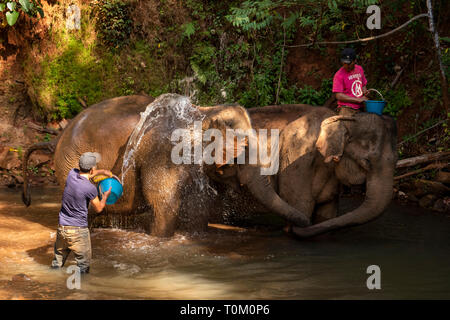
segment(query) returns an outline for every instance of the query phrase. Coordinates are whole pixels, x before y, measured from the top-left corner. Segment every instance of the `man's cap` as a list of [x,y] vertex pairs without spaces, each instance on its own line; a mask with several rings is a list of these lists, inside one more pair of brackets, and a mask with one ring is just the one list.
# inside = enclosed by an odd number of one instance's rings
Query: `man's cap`
[[97,163],[100,162],[101,158],[100,154],[95,152],[84,152],[80,157],[79,161],[79,165],[80,169],[85,170],[89,170],[96,166]]
[[355,49],[350,48],[346,48],[342,51],[341,56],[341,62],[349,64],[353,62],[356,58],[356,54],[354,50]]

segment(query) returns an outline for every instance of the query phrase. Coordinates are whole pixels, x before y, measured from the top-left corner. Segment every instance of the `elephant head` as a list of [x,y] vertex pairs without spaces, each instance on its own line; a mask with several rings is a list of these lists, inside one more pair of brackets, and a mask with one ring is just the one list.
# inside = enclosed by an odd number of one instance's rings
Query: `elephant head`
[[[205,170],[210,178],[216,181],[227,184],[238,190],[241,185],[246,185],[253,196],[267,208],[299,226],[307,226],[310,224],[309,220],[306,216],[279,197],[271,183],[270,176],[260,174],[263,165],[259,162],[255,164],[250,164],[249,157],[251,144],[249,141],[257,142],[260,138],[252,128],[250,118],[247,112],[244,108],[237,106],[231,107],[214,107],[200,108],[201,112],[207,116],[203,121],[203,130],[212,129],[216,129],[220,131],[225,138],[227,129],[238,129],[249,134],[242,139],[233,140],[231,146],[228,141],[223,144],[223,156],[228,152],[232,154],[233,161],[217,163],[205,166]],[[241,156],[245,160],[243,164],[238,164],[236,160]]]
[[337,217],[306,228],[293,227],[292,231],[299,237],[307,237],[319,234],[335,229],[366,223],[380,216],[391,201],[393,188],[393,177],[395,165],[397,160],[396,143],[396,125],[394,120],[387,116],[381,116],[371,113],[361,113],[352,117],[336,116],[328,118],[322,122],[318,138],[316,142],[316,148],[323,158],[324,162],[334,166],[336,176],[341,183],[348,185],[366,183],[366,192],[365,199],[361,206],[352,211]]

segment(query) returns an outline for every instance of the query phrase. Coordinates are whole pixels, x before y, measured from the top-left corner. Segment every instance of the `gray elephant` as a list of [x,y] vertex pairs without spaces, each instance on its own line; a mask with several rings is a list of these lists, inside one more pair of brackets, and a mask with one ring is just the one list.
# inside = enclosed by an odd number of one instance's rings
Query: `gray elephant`
[[[54,157],[57,178],[60,186],[64,186],[65,179],[70,169],[78,166],[78,159],[81,154],[88,151],[99,152],[103,157],[97,168],[110,170],[123,180],[124,194],[115,205],[109,206],[102,215],[96,217],[91,223],[97,226],[141,227],[146,231],[158,236],[171,236],[175,230],[206,230],[209,217],[215,214],[215,203],[220,196],[210,183],[209,175],[228,185],[238,188],[245,187],[257,201],[270,211],[278,214],[299,226],[309,226],[309,220],[300,212],[281,199],[269,183],[268,176],[260,176],[260,164],[229,165],[219,166],[215,164],[175,164],[171,158],[174,146],[171,138],[175,129],[192,127],[195,121],[201,121],[203,130],[213,128],[223,132],[229,129],[251,129],[250,119],[245,109],[238,106],[195,107],[189,105],[188,98],[173,94],[166,94],[155,99],[144,96],[132,96],[110,99],[89,107],[73,119],[57,141]],[[24,202],[29,205],[31,201],[26,179],[23,196]],[[25,176],[28,156],[31,152],[27,152],[23,165]]]
[[[94,150],[104,154],[100,167],[111,170],[124,179],[125,193],[116,205],[108,207],[105,213],[96,219],[97,225],[126,227],[131,226],[140,226],[156,235],[169,236],[177,229],[204,230],[211,218],[223,218],[225,212],[232,212],[237,216],[265,212],[275,212],[294,225],[291,229],[298,237],[308,237],[338,228],[364,223],[379,216],[390,201],[392,193],[393,170],[396,160],[395,144],[396,136],[395,123],[388,117],[363,113],[353,117],[338,116],[329,109],[304,105],[269,106],[247,110],[237,106],[179,108],[179,103],[185,98],[174,95],[166,95],[159,107],[151,110],[145,108],[154,99],[147,97],[134,96],[111,99],[90,107],[75,118],[60,138],[55,153],[55,161],[59,183],[63,185],[65,177],[70,168],[77,166],[77,159],[82,152]],[[189,164],[175,165],[170,157],[173,147],[169,137],[175,128],[189,127],[194,120],[202,120],[202,130],[214,128],[224,131],[228,129],[277,129],[281,131],[279,149],[280,168],[276,175],[262,176],[259,165],[229,163],[224,165]],[[366,202],[355,211],[336,217],[339,184],[362,184],[365,180],[367,185]],[[135,150],[130,150],[130,141],[141,141]],[[133,162],[130,171],[123,170],[123,163]],[[141,128],[140,135],[136,135],[136,127]],[[25,200],[29,202],[29,195],[25,192]],[[243,149],[248,156],[248,146]],[[302,228],[312,223],[317,223],[309,227]],[[149,113],[141,117],[138,113]]]
[[[282,130],[280,138],[280,171],[274,186],[282,199],[297,209],[314,224],[304,229],[294,225],[290,230],[299,237],[308,237],[320,234],[331,230],[365,223],[380,216],[391,200],[393,191],[393,175],[397,159],[396,142],[396,124],[392,117],[370,113],[360,113],[350,117],[338,116],[332,111],[326,108],[303,105],[284,105],[249,109],[253,127],[276,128]],[[348,185],[366,184],[365,200],[361,206],[350,212],[337,216],[337,210],[339,187],[340,183]]]

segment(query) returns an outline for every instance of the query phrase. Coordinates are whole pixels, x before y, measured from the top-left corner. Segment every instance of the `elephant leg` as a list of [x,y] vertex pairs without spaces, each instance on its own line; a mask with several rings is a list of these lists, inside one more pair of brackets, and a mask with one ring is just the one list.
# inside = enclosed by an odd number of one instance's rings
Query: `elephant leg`
[[320,187],[320,191],[317,196],[316,201],[315,212],[313,218],[313,224],[319,223],[337,216],[337,212],[339,200],[338,190],[339,186],[338,180],[334,177],[330,177],[324,185],[322,185],[316,182],[316,185]]
[[337,216],[338,200],[337,196],[336,198],[328,202],[324,203],[317,204],[316,207],[313,224],[316,224],[322,222],[326,220],[331,219]]
[[154,168],[152,169],[146,168],[142,174],[143,193],[146,200],[153,210],[153,220],[150,227],[151,233],[153,235],[161,237],[169,237],[174,234],[182,199],[182,195],[179,187],[182,182],[183,184],[183,172],[178,168]]

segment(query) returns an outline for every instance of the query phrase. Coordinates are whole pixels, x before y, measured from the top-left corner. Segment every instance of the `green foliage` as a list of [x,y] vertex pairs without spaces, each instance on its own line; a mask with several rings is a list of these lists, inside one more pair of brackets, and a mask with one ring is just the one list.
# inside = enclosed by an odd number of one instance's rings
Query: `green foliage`
[[[442,61],[444,68],[445,73],[447,80],[450,78],[450,49],[448,48],[446,48],[443,53],[442,56]],[[448,38],[449,40],[450,43],[450,38]]]
[[46,133],[43,140],[45,142],[49,142],[51,139],[51,137],[49,133]]
[[186,37],[189,39],[190,39],[193,34],[194,34],[196,30],[195,24],[194,22],[190,22],[183,25],[182,26],[183,33],[182,34],[183,38]]
[[269,26],[274,18],[272,10],[277,6],[277,1],[267,0],[253,1],[255,0],[247,0],[249,1],[244,1],[240,7],[231,7],[231,14],[226,16],[227,20],[232,23],[233,26],[240,28],[245,31],[256,30],[260,30],[265,28]]
[[[87,25],[92,25],[90,9],[82,8],[84,25],[77,37],[57,45],[64,48],[63,53],[45,59],[36,75],[34,86],[45,106],[55,106],[51,118],[71,117],[82,109],[78,99],[83,98],[90,104],[111,96],[145,93],[155,96],[167,92],[177,92],[183,94],[193,94],[194,103],[205,105],[220,103],[237,102],[246,107],[255,107],[279,103],[302,103],[322,106],[331,95],[332,74],[326,74],[320,87],[311,87],[309,82],[295,85],[287,75],[288,69],[291,76],[296,72],[288,63],[287,57],[296,59],[296,49],[282,46],[296,43],[307,43],[328,40],[349,40],[369,36],[372,32],[366,28],[366,7],[372,4],[380,4],[379,0],[298,0],[284,1],[278,0],[210,1],[184,0],[181,7],[175,8],[170,1],[160,1],[154,11],[156,23],[139,21],[131,12],[136,1],[97,0],[92,9],[96,16],[95,27],[98,38],[104,47],[99,47],[97,39],[90,42],[85,37]],[[359,63],[365,68],[371,87],[382,88],[392,82],[395,75],[394,66],[411,66],[412,47],[417,51],[422,50],[419,43],[411,45],[418,30],[426,31],[426,23],[418,21],[401,31],[403,36],[389,38],[396,44],[389,55],[373,42],[353,45],[359,54]],[[422,12],[423,6],[416,1],[410,4],[403,0],[383,3],[383,26],[391,29],[404,22],[406,15],[396,14],[402,10],[418,10],[415,14]],[[396,117],[412,104],[411,87],[407,84],[385,94],[385,99],[389,102],[384,112]],[[423,85],[423,105],[432,107],[440,102],[440,83],[428,76],[419,80]],[[443,36],[443,61],[449,71],[450,56],[445,48],[449,38]],[[334,61],[325,55],[330,52],[321,47],[321,55],[329,61]],[[186,79],[190,82],[188,90],[179,83]],[[309,55],[319,54],[319,50],[305,50]],[[409,72],[405,72],[400,80],[402,84]],[[344,45],[338,45],[335,52],[340,52]],[[137,28],[151,26],[141,32]],[[121,50],[100,50],[105,47]]]
[[6,21],[8,25],[13,26],[17,21],[19,17],[21,11],[32,17],[37,17],[38,12],[42,19],[44,17],[44,13],[42,9],[42,4],[40,0],[0,0],[0,16],[4,14]]
[[28,169],[30,171],[35,175],[38,175],[39,171],[39,168],[35,166],[29,166]]
[[403,86],[399,85],[396,90],[388,91],[385,95],[384,93],[384,97],[387,102],[387,104],[382,113],[388,114],[395,118],[396,118],[401,114],[404,109],[412,105],[412,101],[408,94],[407,90]]
[[442,93],[440,79],[439,72],[435,72],[424,77],[423,80],[424,85],[423,86],[422,92],[424,105],[423,106],[424,109],[432,109],[436,104],[441,102]]
[[218,76],[216,71],[214,67],[214,60],[216,56],[216,48],[208,44],[199,44],[194,47],[193,55],[190,58],[190,64],[192,69],[201,83],[204,85],[209,80],[210,82],[216,80]]
[[320,86],[319,90],[310,90],[313,88],[307,86],[299,90],[299,97],[298,101],[301,103],[319,106],[324,105],[327,100],[331,97],[332,91],[332,78],[322,80],[321,86]]
[[114,48],[120,48],[128,42],[132,29],[132,22],[129,11],[129,5],[120,0],[96,0],[94,3],[94,9],[97,19],[97,25],[96,23],[98,37],[106,46]]
[[72,118],[83,109],[78,99],[86,97],[88,105],[98,101],[102,94],[103,89],[101,76],[107,71],[106,65],[101,63],[97,63],[96,58],[92,51],[94,48],[87,47],[78,39],[71,37],[67,41],[67,48],[58,56],[51,59],[47,57],[43,62],[41,66],[42,70],[41,74],[36,74],[33,80],[33,85],[39,92],[39,97],[42,105],[54,105],[56,108],[50,113],[50,119]]

